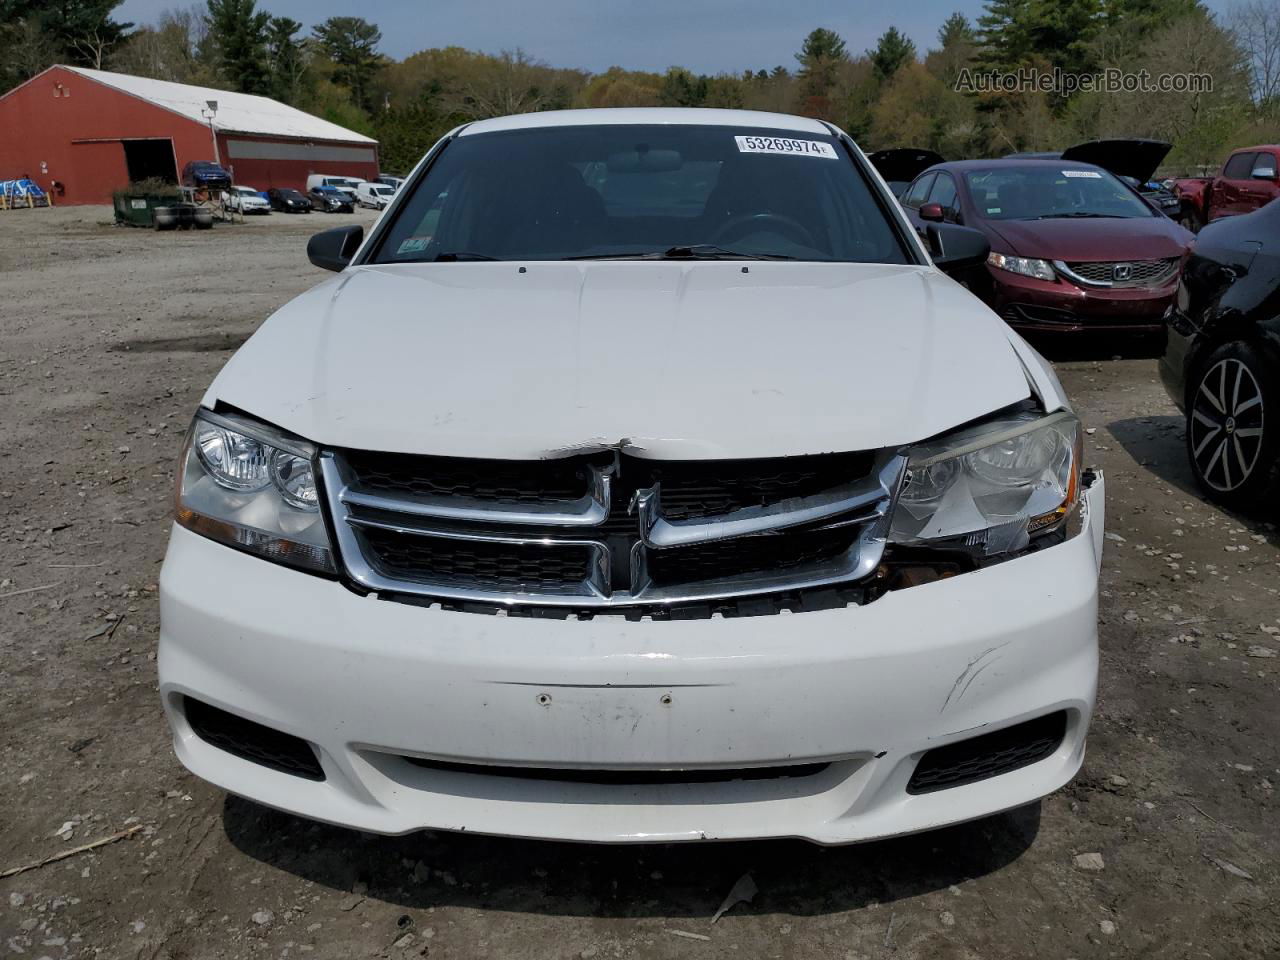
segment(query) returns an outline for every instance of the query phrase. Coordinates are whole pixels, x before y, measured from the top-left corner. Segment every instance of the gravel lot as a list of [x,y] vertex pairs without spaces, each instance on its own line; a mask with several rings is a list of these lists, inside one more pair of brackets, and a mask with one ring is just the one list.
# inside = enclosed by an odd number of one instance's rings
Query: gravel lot
[[[1089,431],[1087,460],[1106,469],[1108,537],[1103,573],[1101,696],[1084,771],[1068,788],[1029,809],[924,836],[828,850],[797,841],[641,848],[603,848],[440,834],[381,839],[313,824],[233,799],[185,774],[173,757],[155,689],[156,582],[169,527],[173,464],[193,407],[216,370],[272,309],[322,278],[303,256],[309,232],[372,214],[270,217],[202,233],[160,233],[111,227],[106,207],[0,212],[0,863],[0,872],[138,825],[131,837],[0,881],[0,956],[61,957],[764,957],[901,958],[1280,957],[1280,842],[1275,784],[1279,783],[1280,555],[1275,524],[1223,512],[1197,496],[1184,461],[1181,419],[1162,393],[1151,357],[1114,358],[1105,344],[1058,364]],[[749,871],[760,892],[712,926],[709,919],[736,880]]]

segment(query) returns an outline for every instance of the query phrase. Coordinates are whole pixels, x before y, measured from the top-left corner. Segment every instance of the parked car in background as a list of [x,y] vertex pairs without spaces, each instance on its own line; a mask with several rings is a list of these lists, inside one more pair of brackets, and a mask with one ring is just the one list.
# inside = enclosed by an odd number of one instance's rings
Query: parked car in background
[[183,185],[199,189],[216,190],[229,190],[232,185],[232,179],[229,173],[218,164],[207,161],[194,161],[186,164],[183,169],[181,179]]
[[357,201],[361,206],[376,209],[381,209],[387,206],[396,193],[394,188],[379,182],[362,182],[357,189]]
[[358,184],[363,181],[353,178],[335,175],[313,175],[308,176],[306,185],[308,193],[315,187],[324,186],[336,188],[347,194],[353,203],[355,203]]
[[268,199],[272,209],[289,213],[310,213],[312,209],[312,204],[309,198],[297,190],[290,188],[273,188],[268,190]]
[[269,214],[271,210],[271,205],[269,201],[262,193],[251,187],[234,185],[228,191],[223,192],[223,204],[225,208],[242,214]]
[[404,183],[405,179],[397,176],[380,173],[376,181],[390,187],[394,190],[398,191]]
[[1186,443],[1191,468],[1201,487],[1213,498],[1232,506],[1260,508],[1275,512],[1280,499],[1280,203],[1273,203],[1248,215],[1220,219],[1201,230],[1185,265],[1175,307],[1169,318],[1166,349],[1159,371],[1170,396],[1186,416]]
[[945,161],[942,156],[933,151],[915,148],[892,148],[872,152],[866,156],[880,174],[896,197],[900,199],[907,188],[919,173],[929,167]]
[[1206,224],[1222,218],[1250,213],[1280,196],[1280,145],[1273,144],[1239,149],[1230,153],[1218,176],[1207,178],[1184,178],[1172,180],[1172,190],[1180,201],[1179,221],[1188,229],[1197,231]]
[[313,209],[331,213],[343,212],[348,213],[354,211],[354,203],[346,191],[330,185],[319,185],[311,187],[307,192]]
[[1193,235],[1155,210],[1115,175],[1094,165],[1064,160],[1009,158],[944,163],[929,169],[913,182],[901,200],[918,230],[932,223],[960,223],[980,229],[990,240],[991,250],[986,266],[963,277],[967,285],[1016,329],[1046,333],[1093,331],[1158,333],[1177,288],[1178,268]]
[[181,454],[175,523],[160,579],[159,690],[180,760],[196,775],[272,807],[366,831],[396,834],[430,828],[584,841],[661,843],[778,836],[841,844],[940,827],[1023,805],[1065,785],[1081,766],[1096,691],[1098,574],[1103,540],[1103,478],[1082,463],[1082,429],[1048,363],[944,271],[982,263],[989,244],[979,231],[931,222],[922,243],[853,141],[819,120],[737,110],[571,110],[475,121],[435,147],[415,182],[370,231],[351,223],[310,238],[311,263],[337,273],[267,318],[206,391]]

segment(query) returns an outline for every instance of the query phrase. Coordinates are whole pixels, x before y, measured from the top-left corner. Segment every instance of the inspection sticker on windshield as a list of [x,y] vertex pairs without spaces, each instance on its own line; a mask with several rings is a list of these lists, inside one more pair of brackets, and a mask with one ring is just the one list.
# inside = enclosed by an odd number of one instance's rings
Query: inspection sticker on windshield
[[1096,171],[1078,170],[1065,170],[1061,173],[1066,177],[1071,178],[1102,179],[1102,174]]
[[739,152],[795,155],[839,159],[835,149],[831,144],[817,141],[772,137],[750,136],[735,136]]

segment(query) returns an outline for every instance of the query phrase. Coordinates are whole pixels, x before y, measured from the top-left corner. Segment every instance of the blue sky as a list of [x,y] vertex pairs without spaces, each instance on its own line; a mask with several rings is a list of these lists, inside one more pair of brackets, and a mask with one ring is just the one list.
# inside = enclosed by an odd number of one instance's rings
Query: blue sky
[[[491,52],[518,48],[551,65],[602,71],[612,65],[661,71],[674,64],[707,73],[795,65],[793,57],[805,35],[817,25],[837,30],[855,54],[867,48],[892,24],[907,34],[922,49],[932,46],[941,21],[956,9],[975,19],[983,10],[982,0],[844,0],[840,2],[809,0],[448,0],[258,0],[259,8],[312,25],[334,15],[359,15],[378,24],[383,34],[382,51],[398,59],[425,48],[454,45]],[[184,0],[125,0],[115,13],[117,19],[143,24],[153,21],[164,10],[184,4]],[[1209,7],[1223,11],[1227,0],[1210,0]]]

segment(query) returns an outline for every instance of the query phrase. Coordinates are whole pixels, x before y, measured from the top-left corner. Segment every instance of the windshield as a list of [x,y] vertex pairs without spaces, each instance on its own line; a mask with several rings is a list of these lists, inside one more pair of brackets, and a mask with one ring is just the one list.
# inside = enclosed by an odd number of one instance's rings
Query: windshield
[[661,257],[678,250],[695,257],[736,256],[822,261],[912,263],[888,218],[848,154],[834,137],[722,126],[617,124],[542,128],[464,135],[450,143],[401,205],[374,258],[374,263],[464,259],[526,260]]
[[1028,166],[996,168],[966,172],[965,177],[979,215],[991,220],[1024,220],[1066,218],[1127,218],[1156,216],[1152,209],[1111,174],[1098,169],[1059,167],[1055,165]]

